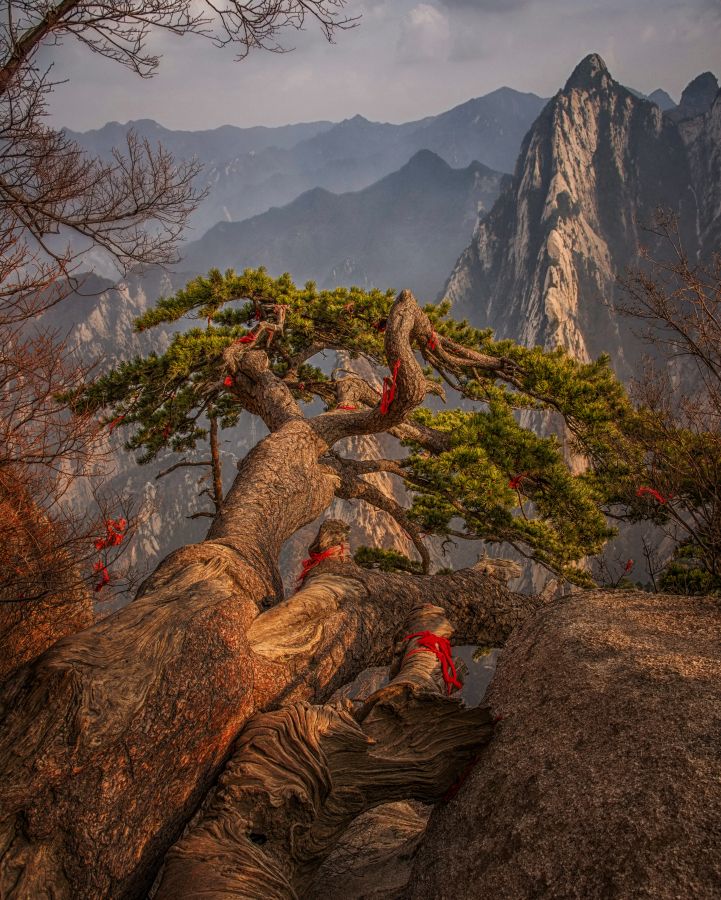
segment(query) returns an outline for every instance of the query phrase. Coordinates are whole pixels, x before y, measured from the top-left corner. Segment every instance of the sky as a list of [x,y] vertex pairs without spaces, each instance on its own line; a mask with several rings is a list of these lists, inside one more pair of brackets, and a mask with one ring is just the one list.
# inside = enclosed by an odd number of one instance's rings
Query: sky
[[51,104],[52,122],[78,130],[100,127],[106,122],[150,118],[169,128],[197,130],[223,125],[275,125],[323,119],[337,121],[359,114],[376,121],[403,122],[434,114],[505,85],[549,97],[562,86],[575,65],[589,52],[600,52],[615,79],[646,94],[663,87],[677,101],[683,88],[694,76],[709,69],[721,78],[721,0],[424,0],[347,0],[346,14],[361,17],[356,28],[338,33],[334,44],[329,44],[310,22],[304,32],[286,31],[281,40],[294,51],[281,55],[257,51],[238,63],[231,48],[219,50],[197,36],[154,35],[151,47],[163,56],[157,75],[145,81],[69,39],[47,53],[56,78],[69,80],[57,86]]

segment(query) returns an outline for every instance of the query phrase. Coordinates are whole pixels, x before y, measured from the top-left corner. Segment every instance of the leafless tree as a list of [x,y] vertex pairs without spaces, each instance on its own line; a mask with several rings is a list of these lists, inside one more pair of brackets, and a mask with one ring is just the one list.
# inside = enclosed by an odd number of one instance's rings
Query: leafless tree
[[[649,359],[630,389],[641,415],[632,443],[639,452],[643,464],[638,474],[638,490],[658,506],[658,523],[681,549],[690,563],[709,577],[698,584],[703,590],[721,586],[721,254],[716,253],[710,261],[692,262],[683,248],[675,215],[660,210],[650,231],[660,249],[654,254],[642,247],[642,264],[623,278],[624,296],[616,306],[619,313],[642,325],[641,335],[652,347],[656,360]],[[674,584],[674,588],[690,590],[691,584]]]

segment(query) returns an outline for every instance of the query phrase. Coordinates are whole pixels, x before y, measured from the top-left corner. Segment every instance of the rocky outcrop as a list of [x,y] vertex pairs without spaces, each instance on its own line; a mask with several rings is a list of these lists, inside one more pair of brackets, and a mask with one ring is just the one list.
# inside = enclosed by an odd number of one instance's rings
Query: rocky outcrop
[[[636,96],[613,79],[602,59],[594,53],[579,64],[563,89],[549,102],[525,139],[513,178],[508,180],[491,213],[479,222],[471,244],[458,261],[445,291],[455,303],[455,313],[529,345],[562,346],[583,360],[609,352],[620,375],[630,375],[642,349],[626,320],[619,320],[611,306],[618,291],[617,276],[636,261],[638,243],[652,240],[640,227],[651,222],[657,206],[669,207],[680,214],[683,240],[692,253],[712,232],[720,211],[715,203],[719,183],[716,108],[681,124],[650,101]],[[712,85],[705,75],[701,84],[689,87],[679,108],[696,111],[705,107]]]
[[0,570],[4,574],[0,587],[0,684],[10,677],[20,666],[33,660],[56,641],[91,625],[94,619],[92,597],[82,580],[74,559],[78,544],[63,544],[70,535],[62,523],[55,525],[35,502],[32,491],[34,484],[20,477],[12,478],[6,468],[0,487],[0,515],[4,528],[2,533],[3,545],[0,549]]
[[669,117],[675,122],[700,116],[707,112],[714,100],[719,89],[718,79],[710,72],[705,72],[693,79],[684,90],[678,106],[669,111]]
[[579,594],[545,607],[515,632],[503,651],[489,697],[493,713],[502,717],[493,739],[454,799],[434,811],[405,895],[410,900],[470,900],[477,897],[522,898],[683,897],[716,898],[721,888],[721,791],[718,774],[721,763],[721,608],[717,599],[597,591]]

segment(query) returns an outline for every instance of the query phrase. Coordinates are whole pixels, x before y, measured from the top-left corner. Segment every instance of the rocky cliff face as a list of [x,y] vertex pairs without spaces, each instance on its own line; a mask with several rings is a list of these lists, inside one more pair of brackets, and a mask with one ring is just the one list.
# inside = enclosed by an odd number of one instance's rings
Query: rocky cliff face
[[[692,109],[704,108],[700,114],[682,118],[678,122],[678,129],[687,152],[691,178],[691,185],[696,207],[696,239],[695,246],[697,257],[706,259],[721,246],[721,92],[714,77],[701,76],[704,80],[702,95],[703,104],[696,97],[692,105]],[[685,105],[683,98],[679,110]],[[715,93],[710,89],[715,87]]]
[[635,261],[639,240],[650,241],[641,229],[660,204],[679,213],[685,245],[694,253],[708,248],[717,232],[719,217],[719,98],[708,108],[712,85],[705,75],[697,87],[689,86],[678,108],[665,115],[657,104],[638,97],[615,81],[598,54],[583,59],[560,92],[548,103],[524,141],[513,178],[508,179],[491,213],[480,221],[470,245],[456,264],[445,291],[455,303],[455,311],[477,324],[493,326],[498,335],[548,347],[563,346],[582,360],[610,351],[619,375],[630,375],[641,350],[626,321],[617,318],[610,306],[618,290],[617,276]]

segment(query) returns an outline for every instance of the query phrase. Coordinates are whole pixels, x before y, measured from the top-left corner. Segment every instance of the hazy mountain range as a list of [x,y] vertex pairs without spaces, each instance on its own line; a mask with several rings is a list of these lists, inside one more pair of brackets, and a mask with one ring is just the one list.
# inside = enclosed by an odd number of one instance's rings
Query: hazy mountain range
[[290,204],[237,223],[219,223],[183,250],[183,269],[205,273],[211,266],[240,269],[262,265],[275,275],[287,271],[301,284],[311,279],[326,289],[344,283],[384,289],[408,287],[427,300],[435,299],[482,211],[490,209],[499,194],[501,175],[475,161],[464,169],[453,169],[431,150],[420,150],[399,170],[358,192],[335,194],[318,187],[301,195]]
[[120,125],[114,121],[95,131],[67,133],[89,151],[107,157],[114,146],[122,146],[129,127],[154,145],[159,142],[178,158],[197,157],[204,167],[198,181],[210,191],[192,219],[193,232],[188,237],[199,236],[218,221],[238,221],[290,202],[303,192],[318,187],[339,193],[359,190],[401,168],[418,150],[431,150],[453,167],[466,167],[475,160],[499,172],[512,171],[522,138],[547,101],[533,94],[525,94],[505,87],[479,98],[473,99],[443,113],[413,122],[398,124],[372,122],[358,115],[338,123],[319,122],[273,128],[239,128],[228,126],[207,131],[192,132],[167,130],[150,119]]
[[[169,132],[149,122],[136,123],[139,131],[181,156],[196,152],[203,159],[215,185],[198,219],[214,224],[200,239],[185,246],[183,262],[173,271],[134,272],[119,284],[97,285],[99,295],[64,307],[85,355],[111,363],[149,349],[148,339],[163,343],[167,336],[133,335],[129,322],[158,297],[182,286],[190,276],[216,265],[240,268],[265,264],[274,275],[289,269],[299,282],[312,277],[323,286],[351,283],[413,289],[430,300],[446,285],[459,314],[526,343],[561,344],[584,358],[608,350],[620,370],[627,371],[638,349],[608,307],[618,275],[635,257],[639,221],[648,220],[658,202],[677,208],[693,252],[702,255],[718,244],[721,203],[721,109],[715,79],[708,72],[688,86],[678,106],[660,89],[646,99],[615,82],[600,57],[592,55],[579,65],[564,88],[550,101],[504,89],[434,117],[400,126],[373,123],[359,117],[337,124],[320,122],[277,129],[217,129],[211,132]],[[114,486],[148,498],[154,513],[142,528],[133,557],[149,567],[173,547],[201,537],[206,521],[185,518],[197,507],[195,474],[182,470],[158,485],[154,476],[169,460],[138,468],[130,455],[118,449]],[[361,504],[351,514],[358,540],[379,545],[399,544],[398,528]],[[228,479],[234,474],[234,462],[262,436],[262,427],[244,416],[240,427],[224,435]],[[128,128],[114,123],[79,137],[90,149],[104,153]],[[298,547],[284,553],[287,569],[295,570]],[[246,215],[240,223],[221,220]]]

